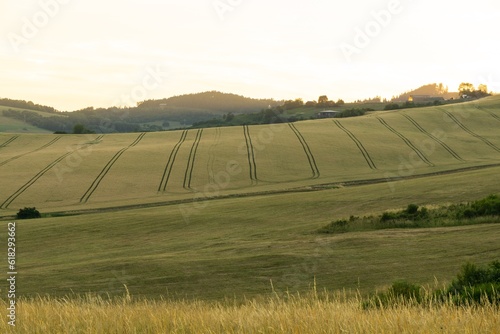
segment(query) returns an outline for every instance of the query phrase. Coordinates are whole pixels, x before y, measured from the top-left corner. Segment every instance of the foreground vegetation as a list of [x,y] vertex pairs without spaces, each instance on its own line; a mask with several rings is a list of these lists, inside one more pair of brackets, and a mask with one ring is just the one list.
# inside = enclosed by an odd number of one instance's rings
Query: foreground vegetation
[[[158,301],[144,300],[135,300],[127,295],[119,299],[109,300],[89,295],[76,299],[62,299],[40,298],[32,300],[19,300],[18,305],[18,318],[15,330],[4,322],[0,322],[0,332],[5,333],[187,333],[366,333],[497,333],[500,326],[500,314],[498,306],[491,304],[485,304],[479,307],[470,305],[457,306],[451,301],[440,302],[430,301],[424,305],[413,305],[404,301],[394,303],[391,307],[363,309],[360,297],[351,298],[344,293],[330,294],[313,292],[306,295],[298,295],[272,296],[240,302],[227,300],[223,302],[184,301],[162,300]],[[6,309],[6,302],[0,302],[0,308]]]
[[375,216],[374,215],[359,217],[351,215],[349,219],[344,219],[336,220],[318,230],[319,233],[343,233],[355,231],[363,231],[396,228],[413,228],[461,226],[488,223],[500,223],[500,197],[497,195],[491,195],[483,199],[470,202],[440,206],[436,208],[419,207],[417,204],[409,204],[406,209],[395,211],[387,211]]

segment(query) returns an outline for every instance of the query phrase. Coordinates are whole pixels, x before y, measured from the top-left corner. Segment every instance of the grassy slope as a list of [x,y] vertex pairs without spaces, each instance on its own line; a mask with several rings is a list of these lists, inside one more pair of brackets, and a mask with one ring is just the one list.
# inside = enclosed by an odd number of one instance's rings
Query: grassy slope
[[[494,97],[473,103],[393,112],[380,112],[361,117],[339,120],[338,126],[333,120],[318,120],[295,123],[295,130],[285,124],[248,127],[248,132],[242,127],[205,129],[197,139],[198,130],[189,130],[182,141],[182,131],[146,134],[138,143],[133,144],[139,134],[106,135],[100,143],[87,150],[81,148],[89,139],[70,135],[62,137],[55,146],[32,153],[28,153],[56,137],[52,135],[24,135],[0,149],[4,158],[26,154],[0,166],[0,170],[5,177],[0,202],[4,201],[51,163],[69,152],[73,152],[44,173],[9,205],[0,210],[1,214],[13,213],[17,207],[36,205],[45,212],[72,209],[82,209],[205,197],[205,193],[218,194],[275,191],[320,184],[416,175],[481,165],[500,163],[500,138],[497,134],[500,120],[499,97]],[[163,193],[157,191],[166,168],[170,178]],[[98,185],[84,204],[79,201],[95,181]],[[0,134],[0,143],[6,142],[13,136]],[[236,171],[227,178],[228,164]],[[484,106],[485,110],[474,108],[475,105]]]
[[[405,207],[408,203],[431,204],[472,200],[498,191],[497,178],[500,167],[387,183],[318,191],[223,199],[206,202],[18,222],[20,280],[18,285],[20,294],[50,293],[56,295],[80,292],[123,293],[123,283],[135,294],[154,296],[161,294],[207,298],[258,294],[269,290],[271,278],[277,290],[307,290],[316,275],[319,287],[360,289],[366,291],[391,283],[394,279],[405,278],[421,283],[450,279],[465,260],[487,262],[500,256],[497,237],[500,227],[489,225],[410,231],[379,231],[333,236],[315,235],[314,230],[335,219]],[[249,128],[257,169],[257,184],[252,185],[245,132],[242,127],[203,130],[194,161],[192,187],[208,194],[265,191],[333,182],[385,177],[389,175],[404,176],[499,162],[500,153],[491,147],[500,146],[498,134],[499,99],[495,97],[479,101],[480,110],[470,105],[409,110],[404,112],[429,133],[434,133],[448,149],[434,141],[427,149],[422,145],[430,138],[397,111],[341,121],[369,153],[377,169],[371,169],[355,142],[330,120],[304,122],[295,124],[314,157],[322,176],[313,178],[309,154],[288,124],[276,127],[258,126]],[[34,151],[53,141],[54,136],[22,135],[1,149],[2,161],[16,158],[0,167],[5,182],[0,184],[3,201],[35,176],[36,182],[19,195],[2,214],[14,213],[21,205],[35,205],[45,212],[71,208],[80,209],[204,197],[184,188],[191,150],[195,147],[197,130],[190,130],[182,142],[181,132],[148,134],[132,147],[139,134],[107,135],[95,142],[96,136],[64,136],[42,150]],[[177,144],[179,148],[166,192],[158,194],[157,190],[169,158]],[[225,170],[229,162],[240,168],[227,182],[215,181],[209,176]],[[36,179],[36,174],[65,154],[81,148],[75,153]],[[79,200],[95,179],[101,181],[86,204],[80,204]],[[443,108],[451,113],[470,131],[488,141],[491,145],[466,131],[443,112]],[[428,166],[409,145],[409,141],[435,166]],[[113,164],[103,179],[98,178],[108,162]],[[406,141],[383,125],[376,116],[402,135]],[[0,136],[0,143],[6,142],[14,136]],[[413,161],[407,169],[400,162],[404,160]],[[452,151],[465,161],[457,160]]]
[[406,279],[419,283],[433,283],[435,278],[444,283],[453,277],[465,261],[484,263],[499,257],[498,236],[500,225],[488,225],[412,230],[388,230],[330,236],[314,234],[315,230],[333,219],[380,212],[387,209],[404,207],[407,203],[427,204],[471,200],[499,190],[493,182],[500,168],[398,182],[393,193],[387,184],[380,184],[296,194],[288,194],[219,200],[187,207],[175,205],[145,209],[18,222],[19,266],[20,278],[17,290],[22,294],[49,293],[55,295],[89,292],[122,294],[125,283],[133,295],[188,297],[209,299],[235,295],[239,297],[269,292],[271,278],[277,292],[309,290],[315,276],[319,287],[357,289],[366,292],[386,285],[397,279]]
[[50,131],[36,127],[22,121],[6,117],[0,115],[0,133],[44,133],[48,134],[51,133]]

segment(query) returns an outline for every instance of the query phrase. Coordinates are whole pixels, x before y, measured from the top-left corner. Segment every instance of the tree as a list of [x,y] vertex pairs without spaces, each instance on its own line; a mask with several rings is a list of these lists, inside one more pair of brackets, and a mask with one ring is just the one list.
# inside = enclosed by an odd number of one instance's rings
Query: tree
[[76,134],[83,134],[85,129],[84,125],[80,124],[75,124],[73,128],[73,133]]
[[41,214],[40,213],[35,207],[30,208],[28,207],[23,208],[25,209],[20,209],[18,213],[17,214],[17,219],[28,219],[41,218]]
[[327,96],[325,95],[323,95],[319,97],[318,100],[318,105],[323,105],[327,104],[328,100],[329,101]]
[[[80,124],[75,124],[73,128],[73,133],[76,134],[90,134],[95,133],[94,131],[87,129],[84,125]],[[116,124],[115,125],[116,127]]]
[[458,90],[459,90],[460,95],[470,95],[473,91],[474,93],[474,85],[470,83],[468,83],[462,82],[459,86]]
[[478,87],[478,91],[482,93],[488,94],[488,90],[487,85],[483,84],[480,84]]

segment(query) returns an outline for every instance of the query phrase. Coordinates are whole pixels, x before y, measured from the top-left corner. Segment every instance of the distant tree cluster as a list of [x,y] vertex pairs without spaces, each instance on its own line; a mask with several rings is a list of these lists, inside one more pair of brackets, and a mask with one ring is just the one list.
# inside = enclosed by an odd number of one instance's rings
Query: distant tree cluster
[[14,100],[6,98],[1,98],[0,101],[0,105],[10,107],[24,109],[36,110],[44,112],[54,113],[58,111],[53,107],[36,104],[30,101],[18,100]]
[[318,100],[316,103],[312,103],[312,105],[318,108],[327,108],[340,107],[344,105],[346,103],[341,99],[340,99],[336,102],[328,99],[327,95],[321,95],[323,96],[319,96]]
[[17,219],[32,219],[41,218],[41,215],[39,211],[34,207],[26,207],[24,208],[19,210],[19,211],[17,214]]
[[176,96],[165,99],[153,100],[148,100],[138,103],[138,107],[142,109],[147,108],[156,108],[160,107],[169,110],[179,108],[196,110],[194,109],[211,111],[214,113],[226,113],[230,112],[237,113],[252,113],[257,112],[263,108],[274,107],[280,105],[281,103],[272,99],[254,99],[234,94],[224,93],[216,91],[209,91],[201,93]]
[[460,97],[479,98],[492,95],[488,93],[488,89],[486,85],[484,84],[480,84],[477,89],[475,88],[473,84],[464,82],[459,85],[458,91],[459,90]]

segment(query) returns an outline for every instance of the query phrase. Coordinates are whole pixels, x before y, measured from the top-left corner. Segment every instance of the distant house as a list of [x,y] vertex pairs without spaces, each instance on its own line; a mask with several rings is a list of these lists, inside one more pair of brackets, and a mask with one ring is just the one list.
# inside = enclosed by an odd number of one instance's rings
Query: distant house
[[318,118],[333,118],[337,116],[337,115],[341,113],[341,111],[325,110],[326,111],[322,111],[318,112]]

